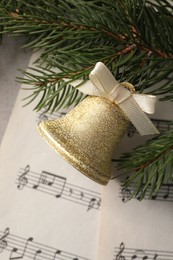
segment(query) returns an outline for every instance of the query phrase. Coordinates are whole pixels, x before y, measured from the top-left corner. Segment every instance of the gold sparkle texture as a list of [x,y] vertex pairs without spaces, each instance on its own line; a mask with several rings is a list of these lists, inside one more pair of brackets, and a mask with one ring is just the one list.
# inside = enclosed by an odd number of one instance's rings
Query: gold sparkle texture
[[48,120],[41,122],[38,126],[38,130],[40,134],[51,147],[74,167],[82,173],[94,181],[105,186],[108,183],[111,177],[111,160],[113,152],[115,148],[128,128],[129,120],[122,110],[114,103],[103,97],[89,96],[62,118],[54,120]]

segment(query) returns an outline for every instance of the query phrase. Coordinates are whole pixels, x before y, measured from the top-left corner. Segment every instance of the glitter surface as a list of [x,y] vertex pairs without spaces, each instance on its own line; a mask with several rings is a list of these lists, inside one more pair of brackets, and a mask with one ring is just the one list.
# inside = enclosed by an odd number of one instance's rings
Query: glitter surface
[[111,178],[111,161],[113,150],[119,142],[129,126],[129,120],[123,112],[117,105],[102,97],[97,97],[89,96],[65,116],[62,118],[54,120],[49,120],[41,122],[38,127],[38,131],[48,144],[59,154],[78,170],[94,181],[105,186]]

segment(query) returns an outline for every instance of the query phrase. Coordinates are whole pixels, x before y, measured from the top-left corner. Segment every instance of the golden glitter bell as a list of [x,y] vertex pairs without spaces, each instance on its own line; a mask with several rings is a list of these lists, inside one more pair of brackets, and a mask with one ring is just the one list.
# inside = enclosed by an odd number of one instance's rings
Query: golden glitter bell
[[78,170],[99,184],[106,185],[110,179],[111,175],[110,171],[111,167],[111,160],[113,151],[116,145],[121,139],[128,127],[129,121],[125,115],[119,107],[105,98],[90,96],[84,100],[64,117],[56,120],[49,120],[41,122],[38,127],[38,131],[51,147],[72,165]]
[[56,120],[49,120],[41,122],[38,127],[38,131],[51,147],[78,170],[91,179],[100,184],[105,185],[107,184],[111,177],[111,160],[114,149],[119,142],[126,131],[130,120],[141,135],[152,134],[158,134],[158,131],[143,111],[149,113],[153,113],[155,105],[155,97],[151,95],[139,94],[135,94],[135,88],[129,83],[125,82],[121,84],[116,81],[114,77],[108,69],[103,63],[98,62],[89,76],[90,80],[85,83],[80,89],[83,93],[92,95],[84,99],[84,100],[64,117]]

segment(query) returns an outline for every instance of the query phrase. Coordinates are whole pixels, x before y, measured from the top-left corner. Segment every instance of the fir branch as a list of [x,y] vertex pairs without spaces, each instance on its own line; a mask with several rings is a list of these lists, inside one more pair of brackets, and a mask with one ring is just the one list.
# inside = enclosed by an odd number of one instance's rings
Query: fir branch
[[[69,0],[59,1],[46,1],[40,0],[36,2],[32,0],[28,2],[23,0],[15,1],[9,0],[7,4],[5,0],[0,2],[0,14],[2,33],[7,33],[17,36],[23,34],[27,36],[27,42],[24,47],[29,47],[35,50],[41,50],[42,53],[37,63],[43,70],[48,69],[59,68],[69,78],[76,80],[74,76],[83,72],[87,76],[97,61],[102,61],[108,66],[118,80],[125,81],[129,81],[134,84],[137,90],[141,92],[147,90],[158,95],[163,95],[163,100],[173,100],[172,70],[173,50],[173,37],[172,33],[173,19],[173,7],[165,0],[153,2],[148,0],[144,1],[138,0],[112,1],[114,0],[102,1],[74,1]],[[32,79],[29,84],[38,85],[37,80]],[[49,86],[49,80],[43,83]],[[161,83],[159,87],[155,84]],[[149,89],[154,86],[154,90]],[[40,78],[41,83],[44,79]]]
[[149,192],[149,198],[156,194],[160,188],[164,183],[169,183],[173,181],[173,132],[171,131],[163,134],[149,141],[144,145],[138,147],[134,149],[131,153],[127,153],[123,154],[119,161],[119,169],[123,170],[125,174],[126,173],[130,173],[130,177],[129,177],[122,186],[126,189],[130,189],[132,192],[130,198],[136,197],[140,200],[144,198],[145,194]]
[[[29,99],[25,106],[29,104],[36,98],[41,95],[40,100],[34,109],[38,111],[44,108],[45,112],[50,111],[48,112],[52,113],[56,110],[60,109],[61,107],[66,108],[72,105],[77,105],[85,96],[77,89],[84,80],[80,84],[73,88],[70,84],[72,80],[64,81],[67,76],[64,72],[58,73],[49,69],[43,69],[38,67],[36,68],[28,68],[28,71],[23,72],[25,76],[24,78],[18,78],[18,82],[22,81],[26,85],[30,86],[22,89],[33,90],[31,95],[26,97],[24,100],[26,101]],[[75,79],[81,79],[81,77],[85,78],[84,72],[82,70],[81,74],[79,71],[75,76],[74,74],[68,75],[69,78],[73,77]],[[34,83],[34,87],[30,87],[32,83]]]

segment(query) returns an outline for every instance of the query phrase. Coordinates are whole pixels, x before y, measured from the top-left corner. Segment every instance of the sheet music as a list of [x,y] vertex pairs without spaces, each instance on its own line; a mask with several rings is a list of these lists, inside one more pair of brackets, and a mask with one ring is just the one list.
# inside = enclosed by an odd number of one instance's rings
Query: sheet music
[[[129,176],[118,176],[121,174],[116,171],[116,163],[113,159],[112,168],[113,178],[104,189],[102,199],[101,223],[100,227],[99,246],[97,260],[125,260],[136,259],[169,260],[173,260],[173,248],[172,244],[173,240],[173,223],[172,219],[173,213],[173,183],[163,184],[160,190],[150,198],[148,190],[147,191],[144,199],[140,202],[138,197],[130,200],[129,199],[134,187],[128,187],[128,189],[122,188],[122,183]],[[153,121],[161,132],[172,129],[172,125],[170,121],[172,120],[173,108],[172,103],[161,103],[158,107]],[[134,147],[146,141],[149,137],[141,137],[135,132],[132,134],[127,134],[118,147],[116,153],[115,151],[114,159],[118,158],[122,152],[130,151]]]
[[[39,115],[31,110],[35,105],[23,107],[24,102],[21,100],[30,93],[21,90],[18,97],[5,135],[0,150],[0,260],[24,259],[43,260],[43,259],[58,260],[95,260],[96,258],[101,202],[101,197],[102,187],[84,176],[71,166],[50,148],[39,135],[36,129]],[[33,54],[30,66],[35,57]]]
[[[162,201],[173,202],[173,182],[169,182],[171,183],[163,183],[161,187],[160,188],[157,193],[154,193],[150,198],[150,194],[149,192],[150,184],[146,191],[146,193],[144,199],[145,200],[157,200]],[[134,190],[134,187],[131,186],[127,188],[121,186],[119,190],[119,196],[123,202],[128,202],[131,197],[132,194]],[[136,198],[132,198],[135,199],[140,200],[140,191],[138,195]],[[127,178],[121,178],[123,179],[121,184],[125,183],[124,182],[129,176],[125,177]],[[145,183],[141,184],[144,185]]]

